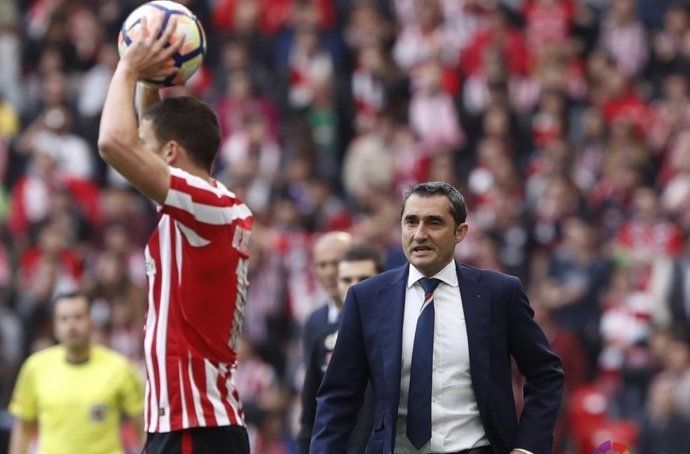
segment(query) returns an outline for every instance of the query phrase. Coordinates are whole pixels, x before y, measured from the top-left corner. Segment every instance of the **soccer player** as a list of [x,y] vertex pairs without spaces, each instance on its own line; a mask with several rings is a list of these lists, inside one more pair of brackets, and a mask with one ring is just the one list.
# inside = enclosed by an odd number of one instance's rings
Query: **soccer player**
[[130,417],[143,443],[142,419],[144,388],[142,381],[126,358],[104,347],[91,344],[91,320],[89,314],[89,302],[83,294],[72,293],[58,296],[53,303],[54,334],[60,344],[40,351],[30,356],[21,368],[10,404],[10,411],[15,418],[10,441],[9,454],[28,454],[33,432],[37,427],[39,443],[38,454],[71,454],[78,453],[101,454],[116,454],[124,452],[120,432],[122,416]]
[[[252,213],[236,195],[210,176],[220,143],[218,118],[208,105],[193,97],[172,97],[160,100],[157,89],[140,85],[140,122],[134,104],[137,80],[175,73],[171,57],[182,43],[167,45],[175,29],[171,20],[159,38],[160,22],[134,41],[120,60],[110,84],[102,115],[98,141],[101,157],[143,194],[158,205],[159,222],[148,243],[145,252],[149,299],[145,330],[145,354],[147,369],[145,409],[146,454],[173,453],[248,453],[249,446],[240,399],[232,380],[236,364],[236,350],[242,322],[247,285],[248,242],[253,220]],[[148,28],[143,18],[142,29]]]

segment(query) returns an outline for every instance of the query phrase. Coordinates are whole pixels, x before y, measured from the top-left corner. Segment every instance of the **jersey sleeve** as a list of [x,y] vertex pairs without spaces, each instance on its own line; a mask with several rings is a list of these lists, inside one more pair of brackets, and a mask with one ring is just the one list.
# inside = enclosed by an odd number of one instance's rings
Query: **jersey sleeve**
[[131,364],[126,361],[126,366],[122,368],[122,375],[120,379],[119,399],[121,407],[121,411],[128,416],[132,417],[143,413],[145,399],[143,382]]
[[169,215],[178,222],[181,230],[191,244],[200,247],[208,245],[215,235],[230,225],[238,223],[251,223],[252,215],[248,207],[233,193],[220,184],[215,186],[201,178],[190,174],[180,169],[171,167],[171,176],[170,187],[160,211]]
[[20,369],[10,403],[9,410],[12,415],[20,419],[28,421],[32,421],[36,420],[38,413],[37,396],[35,386],[35,363],[30,357]]

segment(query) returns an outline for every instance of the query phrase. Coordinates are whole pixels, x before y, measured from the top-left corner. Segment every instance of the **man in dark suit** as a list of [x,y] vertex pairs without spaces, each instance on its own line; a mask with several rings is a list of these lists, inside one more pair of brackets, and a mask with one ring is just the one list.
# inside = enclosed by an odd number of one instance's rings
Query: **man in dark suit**
[[[329,323],[323,309],[316,310],[305,327],[305,369],[305,378],[302,393],[302,405],[301,426],[299,440],[299,454],[309,453],[309,445],[315,417],[317,392],[329,363],[338,334],[339,316],[342,309],[342,304],[351,286],[382,272],[384,268],[384,259],[379,250],[370,245],[358,243],[353,245],[342,254],[337,267],[338,273],[338,316],[334,322]],[[357,418],[357,423],[348,440],[346,453],[351,454],[362,454],[371,434],[373,422],[373,393],[368,388],[362,407]]]
[[667,288],[664,296],[668,304],[668,310],[670,314],[671,325],[679,329],[687,331],[690,327],[690,231],[685,234],[685,244],[682,252],[672,260],[670,271],[667,282]]
[[[511,276],[455,263],[453,250],[467,235],[466,208],[462,195],[448,183],[433,182],[412,186],[404,196],[402,216],[402,247],[410,264],[380,274],[352,287],[346,298],[337,342],[317,398],[317,414],[310,449],[311,454],[345,454],[345,442],[353,426],[369,380],[375,397],[374,428],[365,454],[453,453],[472,454],[548,454],[551,450],[553,432],[560,404],[564,379],[560,360],[552,351],[542,331],[533,319],[533,313],[519,279]],[[525,378],[523,411],[518,419],[511,383],[511,356]]]
[[[320,346],[326,333],[331,333],[337,330],[342,304],[342,300],[338,292],[338,263],[343,254],[352,245],[352,238],[349,233],[341,231],[332,231],[322,235],[316,239],[312,252],[315,276],[326,295],[326,300],[323,305],[312,312],[307,319],[303,333],[303,358],[305,365],[305,379],[302,394],[302,411],[300,419],[300,430],[297,436],[299,454],[307,454],[309,447],[316,406],[315,396],[322,379],[325,368],[325,353],[314,351],[315,346]],[[311,358],[320,355],[322,364],[311,365]]]

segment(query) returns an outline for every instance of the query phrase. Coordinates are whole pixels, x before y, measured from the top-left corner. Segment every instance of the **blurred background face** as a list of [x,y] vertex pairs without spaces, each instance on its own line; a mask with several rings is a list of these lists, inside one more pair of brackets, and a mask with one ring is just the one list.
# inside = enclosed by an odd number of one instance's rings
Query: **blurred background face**
[[675,373],[686,370],[690,362],[690,348],[686,342],[676,339],[672,339],[667,343],[665,352],[664,353],[665,359],[664,363],[666,369]]
[[673,382],[670,380],[658,379],[651,385],[647,404],[650,412],[655,418],[666,418],[672,414],[676,408],[676,395]]
[[329,233],[320,238],[315,245],[313,253],[314,262],[316,277],[328,295],[330,297],[337,301],[339,300],[338,288],[338,262],[341,256],[350,245],[350,238],[348,234],[342,233]]
[[627,20],[631,19],[635,11],[635,2],[632,0],[614,0],[611,6],[611,12],[612,16],[620,21]]
[[638,188],[635,192],[633,198],[633,205],[638,218],[649,221],[655,221],[658,217],[659,209],[658,198],[652,189],[648,188]]
[[250,77],[246,71],[238,70],[233,72],[228,81],[228,95],[234,99],[241,100],[250,99],[252,92]]
[[53,105],[61,105],[64,103],[67,96],[67,85],[68,87],[67,77],[61,72],[54,71],[45,75],[42,82],[42,99],[46,105],[52,106]]
[[340,301],[345,301],[345,298],[350,287],[364,280],[377,274],[375,263],[370,260],[362,260],[360,261],[341,261],[338,265],[338,292],[340,297]]
[[441,88],[442,76],[442,69],[439,64],[430,62],[425,65],[422,70],[421,85],[422,90],[428,93],[434,94],[439,92]]
[[104,253],[98,258],[96,268],[96,275],[99,283],[107,287],[116,287],[121,284],[122,284],[126,276],[126,270],[123,262],[117,254],[112,252],[108,253]]
[[313,29],[309,28],[305,28],[297,30],[295,41],[295,47],[302,50],[306,55],[312,56],[318,50],[319,46],[319,37]]
[[69,350],[80,350],[88,347],[90,342],[91,326],[88,303],[84,297],[75,297],[73,298],[63,298],[56,301],[54,312],[54,332],[56,339]]
[[418,3],[417,16],[421,29],[425,31],[433,30],[442,21],[443,17],[438,0],[427,0]]

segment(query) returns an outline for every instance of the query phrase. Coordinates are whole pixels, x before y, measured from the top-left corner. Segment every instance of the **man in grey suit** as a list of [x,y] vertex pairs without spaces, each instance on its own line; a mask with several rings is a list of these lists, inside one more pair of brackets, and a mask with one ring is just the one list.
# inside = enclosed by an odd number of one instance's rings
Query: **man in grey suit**
[[[336,345],[318,395],[316,418],[310,449],[310,454],[343,454],[346,439],[354,426],[367,383],[371,382],[375,399],[374,428],[366,449],[367,454],[393,453],[492,454],[549,454],[551,449],[554,428],[561,400],[564,377],[559,358],[553,353],[542,331],[533,319],[533,313],[519,279],[503,274],[462,265],[454,260],[454,247],[465,239],[468,229],[465,201],[460,192],[447,183],[431,182],[412,186],[404,196],[401,225],[403,249],[409,263],[371,278],[351,288],[346,299]],[[511,356],[525,379],[523,409],[518,419],[512,388]]]

